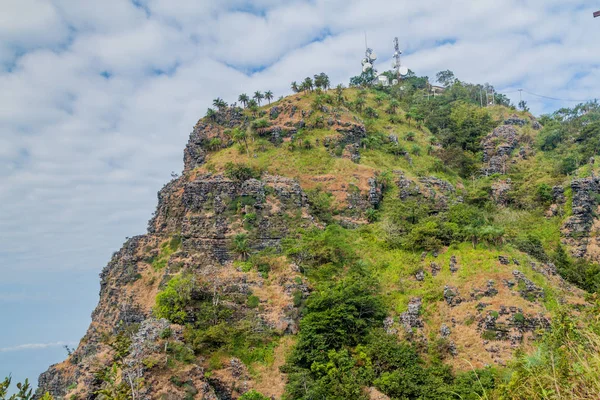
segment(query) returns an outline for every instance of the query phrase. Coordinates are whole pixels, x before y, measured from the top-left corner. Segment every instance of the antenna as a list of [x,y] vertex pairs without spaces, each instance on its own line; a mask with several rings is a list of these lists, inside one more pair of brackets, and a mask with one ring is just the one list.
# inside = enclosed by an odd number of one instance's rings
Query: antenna
[[368,84],[372,84],[376,79],[377,75],[378,77],[377,71],[374,67],[374,61],[378,58],[374,51],[370,48],[368,46],[367,36],[367,32],[365,30],[365,57],[361,60],[363,77]]
[[405,77],[408,73],[408,67],[402,66],[401,62],[401,58],[402,51],[400,51],[398,37],[395,37],[393,41],[394,47],[394,52],[393,59],[394,57],[393,68],[395,69],[397,78],[400,81],[404,75]]

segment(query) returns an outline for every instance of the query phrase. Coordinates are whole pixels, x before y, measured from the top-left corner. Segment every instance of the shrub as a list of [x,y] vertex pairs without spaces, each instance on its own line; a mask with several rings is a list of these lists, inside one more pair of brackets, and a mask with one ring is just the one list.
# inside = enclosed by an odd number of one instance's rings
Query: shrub
[[345,279],[336,284],[325,284],[307,299],[305,316],[300,322],[300,331],[297,344],[290,358],[296,366],[310,368],[313,362],[325,362],[328,350],[337,350],[345,346],[355,346],[363,340],[369,328],[381,324],[385,315],[385,309],[379,297],[375,296],[376,287],[373,281],[364,276],[353,276]]
[[323,221],[328,222],[332,219],[332,194],[328,193],[324,191],[318,186],[317,188],[305,191],[308,197],[309,206],[312,214]]
[[250,390],[238,398],[238,400],[270,400],[270,398],[265,396],[258,392],[253,390]]
[[252,295],[250,295],[247,300],[247,306],[250,308],[254,308],[258,307],[260,303],[260,299],[256,296]]
[[252,178],[256,179],[260,179],[262,172],[261,170],[245,165],[247,164],[228,162],[225,166],[224,175],[230,179],[242,182]]

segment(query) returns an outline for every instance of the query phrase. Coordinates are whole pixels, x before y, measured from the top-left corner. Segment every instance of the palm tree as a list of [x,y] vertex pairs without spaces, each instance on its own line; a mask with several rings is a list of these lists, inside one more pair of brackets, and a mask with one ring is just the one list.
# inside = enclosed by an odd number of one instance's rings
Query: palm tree
[[256,100],[254,99],[250,99],[247,104],[247,107],[255,116],[258,111],[258,104]]
[[362,110],[365,104],[366,104],[366,100],[362,97],[358,97],[355,102],[355,105],[356,109],[358,112],[362,112]]
[[254,94],[253,98],[255,99],[258,105],[259,107],[261,102],[261,101],[264,97],[264,96],[260,91],[256,91]]
[[227,107],[227,103],[222,99],[218,97],[219,98],[214,99],[213,102],[213,106],[218,107],[216,108],[221,109]]
[[234,140],[241,144],[243,143],[244,144],[246,149],[247,155],[249,155],[249,149],[247,141],[247,134],[245,130],[239,128],[235,128],[232,133],[232,136]]
[[300,89],[296,81],[293,81],[291,84],[291,88],[294,93],[298,93],[300,90]]
[[303,83],[305,90],[312,91],[314,87],[314,85],[313,81],[310,77],[306,77]]
[[248,244],[248,239],[247,235],[243,233],[239,233],[233,237],[232,250],[240,256],[244,261],[249,256],[250,252],[250,248]]
[[400,104],[397,99],[393,99],[390,101],[389,108],[395,115],[397,109],[400,105]]
[[207,118],[211,120],[215,120],[216,117],[216,113],[214,109],[210,108],[208,108],[206,114],[206,118]]
[[264,97],[268,102],[270,106],[271,99],[272,100],[273,99],[273,95],[272,91],[269,90],[264,93]]
[[244,93],[239,95],[238,100],[244,107],[245,109],[247,104],[249,100],[249,99],[248,95]]
[[342,84],[338,84],[335,90],[336,96],[336,102],[337,100],[338,104],[343,104],[345,101],[345,97],[344,99],[343,92],[344,88]]

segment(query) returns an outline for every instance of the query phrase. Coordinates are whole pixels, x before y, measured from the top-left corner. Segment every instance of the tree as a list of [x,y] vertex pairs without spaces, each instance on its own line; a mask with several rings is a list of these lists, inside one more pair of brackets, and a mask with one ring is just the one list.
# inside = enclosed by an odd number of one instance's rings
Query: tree
[[523,100],[522,100],[518,103],[518,107],[522,110],[526,112],[529,112],[530,109],[529,108],[527,105],[527,102]]
[[392,99],[390,102],[389,106],[389,110],[388,108],[390,114],[395,114],[400,105],[400,104],[397,99]]
[[408,122],[410,128],[410,122],[412,119],[416,119],[417,113],[417,111],[415,107],[411,107],[407,113],[406,113],[405,117]]
[[258,104],[256,100],[254,99],[250,99],[248,102],[248,108],[255,116],[258,111]]
[[247,139],[247,134],[245,130],[239,128],[235,128],[232,133],[232,136],[234,140],[241,144],[243,143],[244,144],[246,149],[247,155],[249,155],[249,149]]
[[208,108],[205,116],[207,119],[215,121],[216,117],[217,114],[214,109],[210,108]]
[[298,85],[296,81],[293,81],[291,84],[291,88],[294,93],[298,93],[301,90]]
[[455,76],[453,72],[449,70],[444,70],[446,71],[441,71],[436,74],[436,81],[440,83],[445,87],[451,86],[456,80]]
[[238,100],[244,107],[245,108],[249,100],[249,99],[248,95],[244,93],[239,95]]
[[371,107],[367,107],[365,110],[365,115],[370,118],[378,118],[378,114],[377,114],[376,110]]
[[336,100],[338,104],[343,104],[345,103],[345,99],[343,93],[344,87],[342,84],[338,84],[336,87],[335,91],[336,95]]
[[362,112],[362,110],[365,104],[366,104],[366,100],[362,97],[358,97],[355,101],[354,103],[355,107],[358,112]]
[[227,103],[222,99],[218,97],[219,98],[214,99],[213,102],[213,106],[217,107],[219,109],[225,108],[227,107]]
[[264,93],[264,97],[268,102],[270,106],[271,99],[272,100],[273,99],[273,95],[272,91],[269,90]]
[[234,236],[232,242],[232,251],[240,256],[243,260],[247,259],[250,253],[250,248],[248,242],[248,238],[246,234],[241,233]]
[[[16,383],[16,387],[18,390],[18,392],[8,397],[8,390],[10,386],[12,381],[11,377],[8,377],[4,379],[4,381],[0,382],[0,400],[34,400],[33,391],[29,382],[27,378],[24,383]],[[53,400],[53,398],[50,394],[46,392],[39,400]]]
[[264,96],[260,91],[256,91],[253,96],[253,97],[256,101],[259,107],[261,102],[263,98],[264,100]]
[[314,83],[315,87],[320,88],[324,89],[322,90],[327,90],[330,86],[330,82],[329,77],[323,72],[317,75],[314,75]]
[[310,91],[312,92],[314,87],[314,83],[312,79],[310,77],[306,77],[302,84],[305,91]]

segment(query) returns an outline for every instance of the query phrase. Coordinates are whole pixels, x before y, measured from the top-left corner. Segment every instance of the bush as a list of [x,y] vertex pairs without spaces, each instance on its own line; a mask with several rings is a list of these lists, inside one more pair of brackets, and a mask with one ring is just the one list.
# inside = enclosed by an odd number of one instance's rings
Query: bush
[[247,300],[247,306],[250,308],[254,308],[258,307],[260,303],[260,299],[256,296],[252,295],[250,295]]
[[225,165],[225,169],[224,173],[227,178],[238,181],[242,182],[252,178],[256,179],[260,179],[262,175],[262,171],[256,168],[250,167],[245,164],[229,162]]
[[549,261],[549,257],[543,247],[543,245],[540,239],[535,237],[528,233],[527,235],[519,237],[515,239],[515,244],[518,249],[530,255],[540,261],[545,263]]
[[332,201],[333,195],[324,191],[318,186],[317,188],[305,191],[306,192],[311,213],[321,220],[325,222],[330,222],[332,218]]
[[354,346],[363,341],[369,328],[381,324],[385,316],[385,309],[379,297],[375,296],[376,290],[375,282],[364,276],[351,276],[336,284],[326,284],[321,287],[308,298],[304,317],[300,322],[300,330],[297,344],[290,358],[294,365],[306,368],[310,368],[313,362],[325,362],[328,350],[337,350],[345,346]]
[[238,398],[238,400],[270,400],[270,398],[263,395],[256,391],[252,390],[250,390]]

